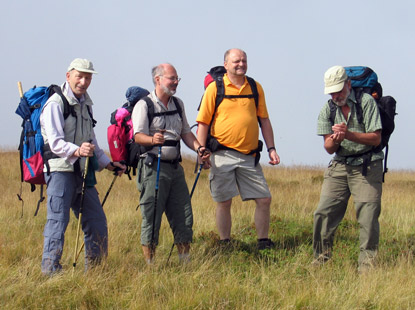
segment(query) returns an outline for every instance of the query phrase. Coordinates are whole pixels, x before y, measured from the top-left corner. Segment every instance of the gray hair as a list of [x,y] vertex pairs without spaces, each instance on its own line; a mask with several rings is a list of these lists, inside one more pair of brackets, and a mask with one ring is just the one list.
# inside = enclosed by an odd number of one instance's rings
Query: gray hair
[[164,73],[164,67],[165,66],[159,65],[152,68],[152,77],[154,86],[156,86],[156,82],[155,78],[158,76],[162,76]]

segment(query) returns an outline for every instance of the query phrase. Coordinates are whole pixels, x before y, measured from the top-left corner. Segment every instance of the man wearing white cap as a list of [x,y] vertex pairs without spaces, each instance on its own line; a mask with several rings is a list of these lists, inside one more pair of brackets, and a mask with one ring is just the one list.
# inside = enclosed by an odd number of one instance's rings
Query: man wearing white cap
[[382,179],[383,170],[382,166],[383,152],[373,153],[371,149],[380,144],[382,126],[379,112],[375,101],[369,94],[364,94],[361,100],[361,106],[363,117],[363,122],[359,123],[356,112],[357,101],[349,79],[344,68],[340,66],[334,66],[327,70],[324,76],[325,87],[324,93],[330,95],[332,99],[324,105],[320,112],[318,119],[317,134],[323,136],[325,150],[330,154],[335,154],[325,172],[319,204],[314,214],[314,222],[313,245],[315,260],[312,264],[319,265],[331,259],[334,234],[345,214],[349,198],[353,195],[357,219],[360,226],[360,242],[359,271],[364,271],[373,266],[379,243],[379,217],[381,209]]
[[64,236],[69,220],[70,208],[78,218],[81,201],[81,194],[83,179],[81,171],[85,168],[85,158],[90,157],[88,173],[85,179],[85,190],[83,199],[82,226],[85,236],[85,268],[97,262],[107,255],[107,249],[108,235],[106,217],[95,188],[95,170],[107,169],[113,171],[118,167],[120,176],[126,167],[117,162],[112,163],[108,157],[98,145],[93,128],[95,122],[92,117],[92,101],[87,92],[92,79],[92,74],[96,73],[91,62],[85,59],[77,58],[71,62],[66,74],[66,81],[61,87],[63,97],[56,93],[51,96],[45,104],[40,116],[41,130],[44,141],[45,178],[47,185],[47,220],[44,230],[44,245],[42,261],[42,272],[47,275],[52,275],[61,270],[60,260],[64,244]]

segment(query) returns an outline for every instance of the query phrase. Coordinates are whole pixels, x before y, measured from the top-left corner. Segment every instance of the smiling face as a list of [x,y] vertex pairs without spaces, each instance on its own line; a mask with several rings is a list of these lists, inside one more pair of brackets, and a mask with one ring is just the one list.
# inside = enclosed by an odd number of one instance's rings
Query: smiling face
[[177,75],[176,69],[171,65],[167,64],[163,65],[163,71],[162,75],[157,76],[156,79],[156,91],[157,93],[157,88],[165,94],[169,96],[171,96],[175,94],[177,89],[178,84],[180,80]]
[[82,72],[76,70],[72,70],[66,73],[67,82],[69,83],[69,84],[73,93],[78,99],[82,97],[86,92],[92,80],[92,73],[88,73]]
[[225,59],[224,64],[224,66],[227,71],[228,75],[239,76],[243,76],[246,74],[247,70],[247,58],[246,53],[241,50],[237,49],[231,49]]

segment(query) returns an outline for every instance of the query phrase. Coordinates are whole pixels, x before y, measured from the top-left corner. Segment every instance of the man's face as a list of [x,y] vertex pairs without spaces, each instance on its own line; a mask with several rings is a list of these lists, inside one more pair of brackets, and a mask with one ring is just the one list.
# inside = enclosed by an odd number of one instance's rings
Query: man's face
[[231,50],[229,54],[225,62],[224,61],[224,66],[228,73],[229,74],[239,76],[243,76],[246,74],[247,70],[247,59],[246,54],[239,50]]
[[176,71],[174,67],[167,65],[164,69],[164,73],[163,75],[158,77],[158,82],[161,89],[164,93],[170,96],[173,96],[176,92],[177,87],[179,82],[179,78]]
[[347,102],[347,100],[350,94],[350,81],[347,81],[344,85],[343,89],[341,91],[334,93],[332,93],[330,94],[332,98],[333,102],[339,106],[344,106]]
[[72,91],[77,98],[81,98],[81,96],[85,94],[92,80],[92,73],[88,73],[82,72],[76,70],[72,70],[69,72],[67,72],[66,77]]

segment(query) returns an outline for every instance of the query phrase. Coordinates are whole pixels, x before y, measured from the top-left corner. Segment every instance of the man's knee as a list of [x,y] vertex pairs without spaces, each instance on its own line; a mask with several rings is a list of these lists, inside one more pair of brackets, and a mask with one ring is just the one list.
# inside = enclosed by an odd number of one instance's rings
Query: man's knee
[[223,210],[229,209],[230,208],[232,203],[232,199],[230,199],[225,201],[219,202],[217,202],[217,208]]
[[261,208],[265,208],[265,209],[270,207],[271,202],[272,198],[270,197],[264,197],[266,198],[261,198],[255,199],[257,206],[257,207]]

